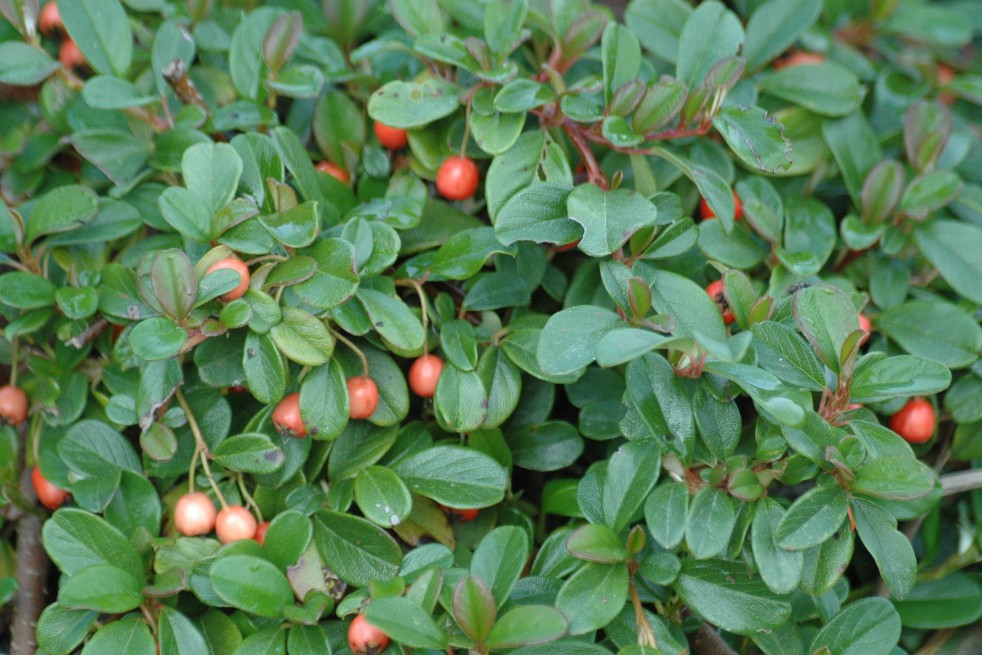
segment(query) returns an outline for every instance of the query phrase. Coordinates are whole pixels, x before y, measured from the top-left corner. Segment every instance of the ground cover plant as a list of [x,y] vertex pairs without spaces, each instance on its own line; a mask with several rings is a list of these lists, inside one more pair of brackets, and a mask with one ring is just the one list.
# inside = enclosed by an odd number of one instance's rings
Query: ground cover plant
[[982,131],[981,15],[973,0],[707,0],[632,0],[623,11],[583,0],[60,0],[0,0],[0,653],[60,655],[450,654],[585,655],[961,653],[982,638],[982,492]]

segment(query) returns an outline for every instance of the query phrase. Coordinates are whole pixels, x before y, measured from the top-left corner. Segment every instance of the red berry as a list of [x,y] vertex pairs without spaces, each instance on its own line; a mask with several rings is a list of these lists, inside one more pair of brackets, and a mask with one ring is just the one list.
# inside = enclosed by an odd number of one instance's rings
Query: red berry
[[225,508],[219,512],[215,522],[215,531],[220,541],[224,544],[236,541],[254,538],[257,530],[257,521],[247,509],[241,506],[232,505]]
[[63,27],[63,24],[57,4],[52,0],[45,4],[40,13],[38,22],[38,26],[43,35],[50,35],[56,31],[60,31]]
[[438,507],[443,511],[449,515],[451,520],[456,523],[465,523],[473,520],[479,515],[479,509],[473,508],[461,509],[448,507],[442,504],[438,504]]
[[[699,203],[700,215],[703,220],[715,219],[717,217],[715,213],[709,205],[705,198],[701,198]],[[734,220],[737,221],[741,219],[743,215],[742,202],[734,190],[733,197],[735,206],[734,213]]]
[[186,536],[195,536],[209,533],[214,529],[217,511],[211,498],[201,492],[195,492],[184,495],[180,498],[175,506],[174,515],[175,526],[178,532]]
[[471,197],[477,189],[479,178],[478,168],[473,161],[465,157],[454,156],[444,160],[437,173],[436,184],[437,189],[441,195],[450,200],[463,200]]
[[322,161],[315,166],[316,170],[334,177],[342,183],[346,185],[350,183],[350,177],[347,171],[332,163],[327,161]]
[[891,417],[889,423],[891,429],[911,444],[920,444],[930,440],[935,431],[935,411],[933,405],[925,399],[915,398],[910,400],[895,414]]
[[408,135],[406,130],[389,126],[379,122],[375,121],[373,126],[374,132],[381,145],[387,149],[392,150],[397,150],[406,146],[408,142]]
[[414,393],[423,398],[431,398],[435,393],[440,376],[444,367],[444,363],[440,357],[432,354],[428,354],[415,359],[409,370],[409,384]]
[[[954,78],[957,70],[946,64],[940,62],[937,66],[937,85],[943,87],[948,85]],[[941,92],[938,96],[939,101],[950,106],[958,99],[955,95],[949,92]]]
[[859,327],[860,329],[868,334],[872,332],[872,324],[870,319],[865,314],[861,313],[858,315]]
[[720,309],[725,325],[730,325],[735,321],[735,317],[725,298],[722,280],[717,280],[707,285],[706,290],[707,294],[716,302]]
[[359,376],[347,380],[347,388],[349,396],[349,418],[354,419],[368,419],[375,411],[379,402],[379,393],[375,383],[369,376]]
[[208,269],[206,275],[221,269],[230,269],[236,271],[240,276],[240,281],[238,285],[221,298],[227,302],[242,297],[248,289],[251,278],[248,268],[245,263],[236,258],[225,258],[215,263]]
[[575,248],[580,243],[580,239],[578,239],[562,245],[556,246],[553,248],[555,252],[560,253],[569,251]]
[[5,422],[12,425],[17,425],[23,422],[27,418],[29,404],[28,399],[24,391],[17,387],[10,385],[6,385],[0,388],[0,422]]
[[300,397],[299,393],[291,393],[282,399],[275,409],[272,415],[272,419],[275,426],[281,433],[288,434],[298,438],[305,437],[308,433],[306,428],[303,423],[300,410]]
[[255,533],[253,537],[260,545],[264,545],[266,534],[270,525],[270,521],[265,521],[258,524]]
[[378,655],[384,651],[389,642],[389,637],[379,629],[368,623],[363,614],[358,614],[349,626],[348,635],[348,641],[351,651],[356,655]]
[[59,50],[59,60],[64,67],[69,69],[79,67],[85,63],[84,57],[77,45],[72,39],[66,38],[62,43]]
[[58,487],[47,480],[40,471],[39,467],[35,467],[31,474],[32,483],[39,501],[47,508],[52,511],[57,509],[70,498],[70,493],[67,491]]

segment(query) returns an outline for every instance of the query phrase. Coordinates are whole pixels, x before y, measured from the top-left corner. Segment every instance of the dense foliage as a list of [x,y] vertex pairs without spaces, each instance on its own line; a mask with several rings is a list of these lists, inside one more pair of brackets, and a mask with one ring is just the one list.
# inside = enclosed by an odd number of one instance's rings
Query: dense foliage
[[982,19],[975,0],[734,0],[632,0],[623,19],[586,0],[60,0],[0,0],[0,360],[6,368],[0,395],[0,627],[10,626],[11,653],[63,654],[214,655],[365,653],[568,655],[717,653],[888,655],[969,643],[982,612],[982,465],[982,248],[982,61],[975,55]]

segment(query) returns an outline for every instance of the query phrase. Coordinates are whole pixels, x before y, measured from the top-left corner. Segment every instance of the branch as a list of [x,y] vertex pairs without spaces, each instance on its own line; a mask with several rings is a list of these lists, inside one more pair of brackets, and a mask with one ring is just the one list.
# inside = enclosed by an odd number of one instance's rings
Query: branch
[[982,469],[973,469],[956,473],[952,473],[941,476],[942,493],[942,497],[954,495],[966,491],[982,488]]
[[697,631],[686,636],[687,637],[692,655],[738,655],[738,653],[727,644],[720,635],[710,624],[703,622]]
[[[36,652],[35,633],[37,620],[45,606],[45,583],[50,564],[41,541],[42,516],[35,512],[27,512],[21,516],[17,523],[17,537],[15,567],[18,590],[14,600],[14,612],[11,636],[11,655],[32,655]],[[21,493],[32,502],[37,502],[28,470],[25,466],[21,475]]]

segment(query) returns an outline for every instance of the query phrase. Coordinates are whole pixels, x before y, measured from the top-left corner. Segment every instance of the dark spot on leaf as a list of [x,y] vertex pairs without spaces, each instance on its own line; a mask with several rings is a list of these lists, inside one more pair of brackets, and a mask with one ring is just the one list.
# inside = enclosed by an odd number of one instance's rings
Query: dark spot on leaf
[[384,321],[379,321],[374,324],[377,328],[385,327],[384,326]]
[[255,357],[256,353],[254,348],[248,348],[247,351],[247,357],[251,359]]

